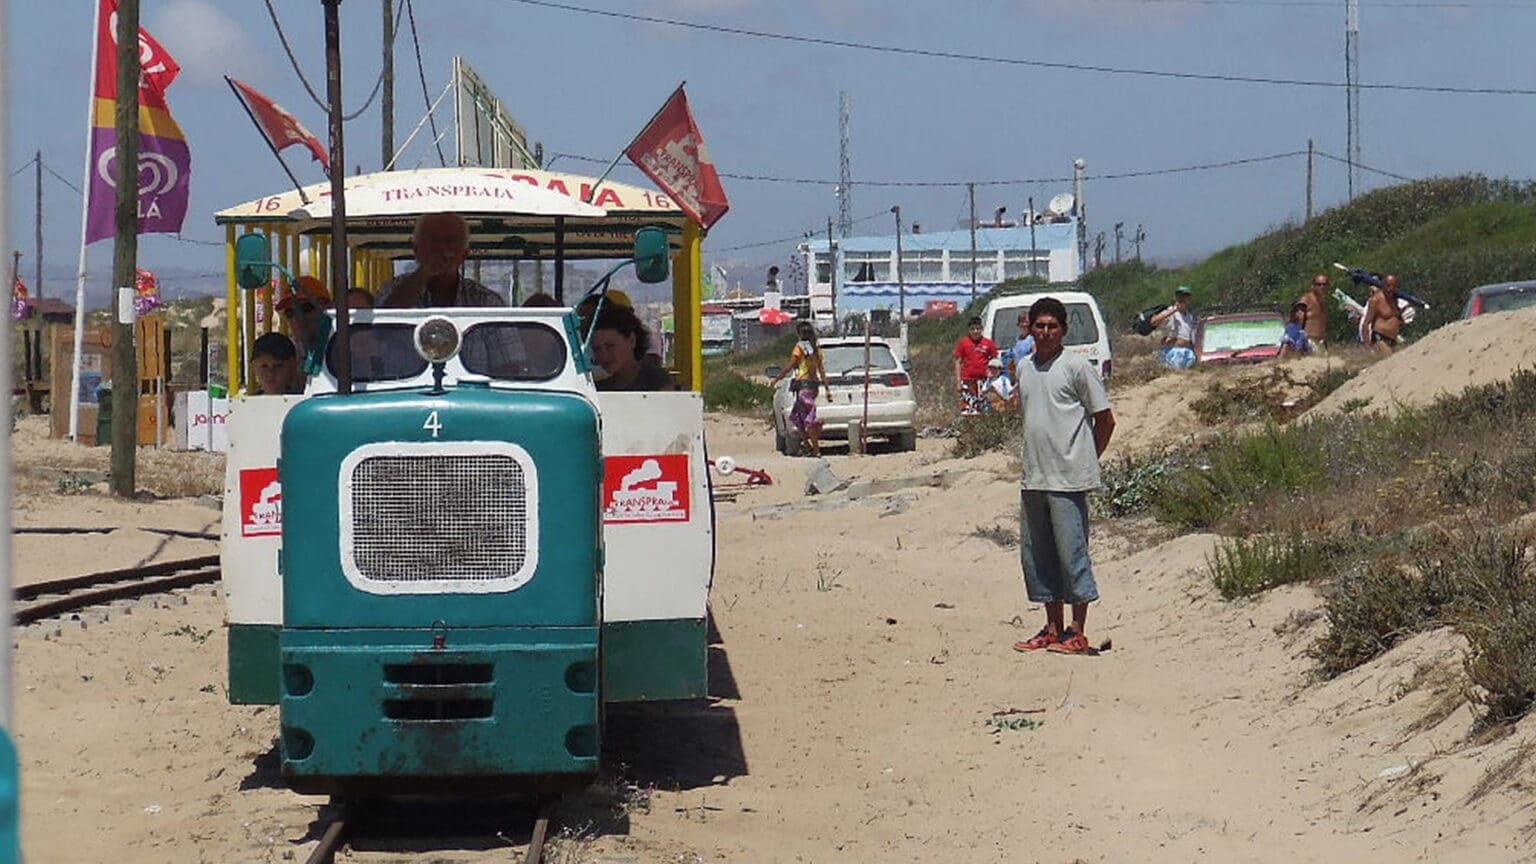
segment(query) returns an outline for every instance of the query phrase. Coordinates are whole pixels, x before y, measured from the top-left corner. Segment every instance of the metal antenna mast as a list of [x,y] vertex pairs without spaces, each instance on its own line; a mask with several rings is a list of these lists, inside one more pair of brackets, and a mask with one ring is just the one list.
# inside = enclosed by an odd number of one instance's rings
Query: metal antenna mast
[[1347,134],[1346,154],[1348,174],[1348,193],[1350,201],[1354,198],[1361,152],[1360,117],[1359,14],[1358,0],[1346,0],[1346,76],[1347,104],[1346,108]]
[[853,223],[851,197],[850,129],[851,117],[851,104],[847,91],[839,91],[839,184],[838,188],[839,204],[838,227],[839,235],[845,238],[851,236]]

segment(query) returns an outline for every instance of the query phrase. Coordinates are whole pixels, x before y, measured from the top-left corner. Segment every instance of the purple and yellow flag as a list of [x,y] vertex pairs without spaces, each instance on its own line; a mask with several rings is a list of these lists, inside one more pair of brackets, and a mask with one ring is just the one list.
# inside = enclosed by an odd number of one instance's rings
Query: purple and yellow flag
[[[181,69],[160,44],[141,28],[139,34],[139,50],[142,69],[139,86],[139,233],[180,233],[187,209],[190,189],[190,151],[183,132],[171,115],[164,93]],[[115,234],[116,178],[118,174],[115,120],[117,85],[115,61],[117,0],[100,0],[91,145],[86,244],[111,237]]]

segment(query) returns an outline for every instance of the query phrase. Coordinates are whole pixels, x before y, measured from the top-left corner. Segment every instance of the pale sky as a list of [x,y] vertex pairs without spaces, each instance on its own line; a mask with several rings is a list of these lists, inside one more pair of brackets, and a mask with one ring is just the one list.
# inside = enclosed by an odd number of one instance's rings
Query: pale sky
[[[790,180],[836,180],[838,92],[852,97],[853,214],[861,234],[893,231],[889,207],[932,230],[959,227],[969,208],[964,187],[879,187],[870,181],[980,181],[1068,177],[1074,157],[1087,159],[1089,231],[1145,225],[1148,257],[1171,262],[1203,255],[1303,215],[1305,159],[1293,157],[1207,171],[1113,180],[1096,176],[1224,162],[1305,150],[1309,136],[1326,153],[1345,156],[1345,92],[1334,88],[1161,78],[921,56],[681,28],[502,0],[414,0],[428,87],[434,96],[445,85],[455,53],[476,68],[547,152],[608,159],[621,150],[680,80],[686,79],[694,112],[721,172],[781,180],[724,179],[733,207],[706,241],[706,257],[752,285],[768,263],[783,263],[805,230],[822,230],[838,208],[832,186]],[[1343,82],[1345,3],[1338,0],[962,0],[930,4],[877,0],[569,0],[571,5],[740,30],[956,54],[1209,75]],[[216,242],[212,211],[285,188],[286,178],[221,80],[224,73],[247,80],[324,137],[326,123],[290,68],[259,0],[143,0],[143,22],[184,67],[168,98],[193,150],[192,200],[183,238]],[[1536,3],[1513,0],[1361,0],[1361,71],[1365,83],[1533,89],[1529,41],[1536,28]],[[1362,163],[1411,178],[1472,172],[1526,179],[1536,125],[1536,97],[1367,90],[1362,93]],[[86,134],[92,0],[12,0],[9,40],[12,52],[11,172],[41,148],[46,165],[79,186]],[[146,234],[139,254],[171,294],[214,290],[222,270],[222,249]],[[348,111],[366,99],[380,66],[381,0],[346,0],[341,4]],[[79,240],[79,197],[62,182],[44,175],[47,293],[71,293]],[[322,89],[321,6],[316,0],[273,0],[307,77]],[[426,110],[407,28],[396,43],[396,139],[401,142]],[[10,206],[25,276],[32,276],[34,186],[29,168],[12,179]],[[1068,183],[978,186],[977,215],[1062,193]],[[347,126],[347,169],[380,167],[377,106]],[[1345,199],[1344,166],[1320,157],[1315,168],[1319,208]],[[112,243],[91,246],[94,294],[103,297]],[[293,148],[283,154],[304,183],[323,179],[306,155]],[[436,155],[419,140],[401,162],[406,167],[435,165]],[[562,156],[553,168],[596,174],[602,166]],[[640,176],[625,163],[614,176],[635,183]],[[1395,181],[1367,172],[1365,189]]]

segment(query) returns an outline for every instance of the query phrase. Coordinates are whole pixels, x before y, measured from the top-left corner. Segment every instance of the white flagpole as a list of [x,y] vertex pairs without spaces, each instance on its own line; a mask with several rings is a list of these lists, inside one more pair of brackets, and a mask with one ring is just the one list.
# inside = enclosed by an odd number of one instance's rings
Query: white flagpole
[[87,270],[87,248],[86,239],[91,199],[90,195],[93,167],[92,146],[98,65],[101,0],[93,0],[94,4],[91,61],[89,77],[89,93],[82,188],[81,242],[78,263],[71,385],[70,384],[69,440],[79,443],[80,378],[82,370]]

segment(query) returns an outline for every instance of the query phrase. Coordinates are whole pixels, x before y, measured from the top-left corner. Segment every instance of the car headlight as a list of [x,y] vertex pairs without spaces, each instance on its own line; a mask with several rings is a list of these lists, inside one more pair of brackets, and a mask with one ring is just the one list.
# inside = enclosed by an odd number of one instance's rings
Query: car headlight
[[418,324],[414,332],[414,344],[420,356],[430,363],[442,363],[456,356],[461,346],[461,336],[457,327],[446,317],[434,316]]

